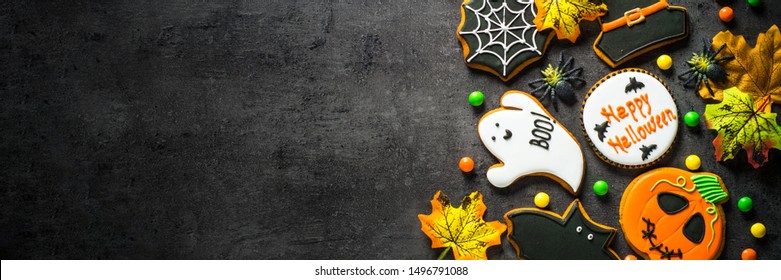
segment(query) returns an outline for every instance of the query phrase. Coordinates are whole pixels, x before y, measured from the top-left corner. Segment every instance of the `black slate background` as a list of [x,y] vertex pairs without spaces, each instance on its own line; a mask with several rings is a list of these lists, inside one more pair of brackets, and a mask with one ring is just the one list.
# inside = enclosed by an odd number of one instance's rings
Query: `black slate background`
[[[418,1],[248,1],[181,0],[177,1],[9,1],[0,4],[0,258],[14,259],[434,259],[439,253],[421,231],[417,214],[430,212],[429,200],[439,188],[455,199],[479,189],[488,205],[486,220],[496,220],[513,207],[533,207],[533,195],[543,190],[552,196],[551,209],[561,213],[574,198],[548,178],[526,178],[506,189],[492,188],[485,178],[485,170],[496,162],[476,136],[476,123],[483,113],[498,106],[499,98],[508,89],[530,90],[526,83],[537,78],[542,67],[557,60],[560,50],[575,57],[589,85],[578,91],[580,101],[592,83],[611,71],[590,49],[599,29],[596,22],[582,22],[582,34],[576,44],[554,40],[545,58],[530,66],[509,83],[466,67],[454,32],[459,22],[459,0]],[[682,167],[687,154],[700,154],[704,170],[720,174],[731,191],[731,200],[724,205],[728,226],[722,259],[739,259],[743,248],[754,247],[762,259],[781,259],[781,216],[781,152],[773,150],[770,163],[756,171],[745,162],[745,155],[726,163],[715,162],[711,142],[715,135],[702,125],[692,130],[682,125],[676,147],[659,166]],[[692,29],[688,39],[642,56],[622,66],[645,68],[662,77],[670,85],[682,114],[690,108],[702,113],[705,103],[693,91],[684,89],[675,77],[685,69],[684,61],[701,48],[701,40],[726,29],[745,36],[753,45],[758,34],[781,22],[781,2],[768,0],[759,8],[750,8],[745,1],[727,1],[736,10],[734,24],[724,24],[716,17],[719,6],[715,1],[670,0],[689,9]],[[597,159],[579,129],[579,104],[552,113],[573,132],[585,150],[588,169],[580,198],[594,220],[618,228],[618,208],[622,191],[632,178],[647,170],[619,170]],[[489,250],[490,259],[514,259],[516,254],[508,242]],[[473,89],[485,92],[488,100],[482,108],[472,109],[465,98]],[[463,175],[456,166],[462,155],[476,160],[476,174]],[[666,52],[674,58],[674,69],[663,73],[655,65],[655,57]],[[600,199],[589,189],[600,178],[610,182],[610,194]],[[737,198],[746,195],[755,199],[755,209],[747,214],[737,211]],[[750,236],[749,226],[762,221],[770,231],[762,241]],[[613,245],[621,256],[631,253],[620,231]]]

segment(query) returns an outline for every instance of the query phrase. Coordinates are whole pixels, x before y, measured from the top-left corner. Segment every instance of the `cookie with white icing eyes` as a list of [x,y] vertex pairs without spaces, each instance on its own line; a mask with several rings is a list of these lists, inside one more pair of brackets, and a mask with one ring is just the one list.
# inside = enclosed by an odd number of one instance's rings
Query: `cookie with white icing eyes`
[[508,226],[508,239],[516,250],[519,258],[534,260],[618,260],[618,254],[609,247],[616,233],[616,229],[596,223],[588,215],[583,208],[581,203],[576,199],[561,216],[553,212],[532,208],[520,208],[509,211],[504,217]]
[[539,31],[533,21],[536,15],[535,0],[464,0],[461,9],[462,18],[458,28],[457,35],[463,49],[463,56],[467,66],[489,72],[497,76],[504,81],[510,80],[525,67],[541,58],[553,36],[549,30]]
[[490,167],[486,174],[489,181],[494,186],[503,188],[526,176],[546,176],[558,182],[571,193],[577,195],[583,178],[585,166],[585,160],[581,147],[569,131],[554,118],[550,114],[533,96],[521,91],[508,91],[501,99],[501,108],[490,111],[481,118],[478,125],[478,134],[485,147],[501,162]]

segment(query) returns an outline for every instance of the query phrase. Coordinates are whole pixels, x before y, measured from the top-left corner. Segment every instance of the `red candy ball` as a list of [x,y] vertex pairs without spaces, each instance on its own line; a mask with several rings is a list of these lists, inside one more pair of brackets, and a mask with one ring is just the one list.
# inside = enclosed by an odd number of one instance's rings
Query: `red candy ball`
[[461,159],[459,163],[459,168],[460,168],[462,172],[470,172],[472,171],[474,167],[474,163],[472,159],[468,157],[465,157]]
[[729,7],[723,7],[719,12],[719,17],[722,21],[727,22],[728,22],[732,21],[734,17],[734,13],[732,9]]

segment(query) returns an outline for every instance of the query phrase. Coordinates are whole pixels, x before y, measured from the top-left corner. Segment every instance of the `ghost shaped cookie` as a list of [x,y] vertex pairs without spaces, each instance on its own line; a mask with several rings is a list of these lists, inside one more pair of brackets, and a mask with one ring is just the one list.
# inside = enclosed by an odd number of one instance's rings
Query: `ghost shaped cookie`
[[520,178],[527,176],[544,176],[555,180],[571,193],[577,195],[584,175],[585,161],[582,149],[572,134],[554,118],[550,114],[535,98],[527,93],[519,91],[509,91],[501,98],[501,108],[490,111],[481,118],[478,125],[478,134],[485,147],[501,162],[490,167],[487,173],[487,178],[492,185],[501,188],[507,187]]
[[508,239],[516,250],[519,257],[532,260],[617,260],[619,255],[609,247],[615,235],[616,229],[599,224],[590,219],[577,198],[561,216],[555,213],[535,208],[520,208],[509,211],[504,217],[508,226]]

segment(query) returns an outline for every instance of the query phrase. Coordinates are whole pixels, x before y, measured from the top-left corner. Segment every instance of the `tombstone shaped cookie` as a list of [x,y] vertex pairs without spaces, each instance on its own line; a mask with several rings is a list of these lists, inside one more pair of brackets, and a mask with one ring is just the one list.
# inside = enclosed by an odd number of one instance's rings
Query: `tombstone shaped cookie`
[[658,47],[673,43],[688,36],[688,27],[687,12],[685,8],[676,6],[670,6],[666,0],[604,0],[605,4],[609,7],[609,11],[600,19],[602,30],[593,46],[594,50],[601,59],[613,68],[633,58]]
[[510,185],[517,180],[526,176],[543,176],[551,178],[559,183],[572,194],[577,194],[584,174],[585,160],[581,147],[569,131],[555,119],[549,113],[533,96],[521,91],[508,91],[501,99],[501,108],[490,111],[481,118],[478,125],[478,134],[485,147],[501,162],[490,167],[487,173],[487,178],[492,185],[502,188]]

